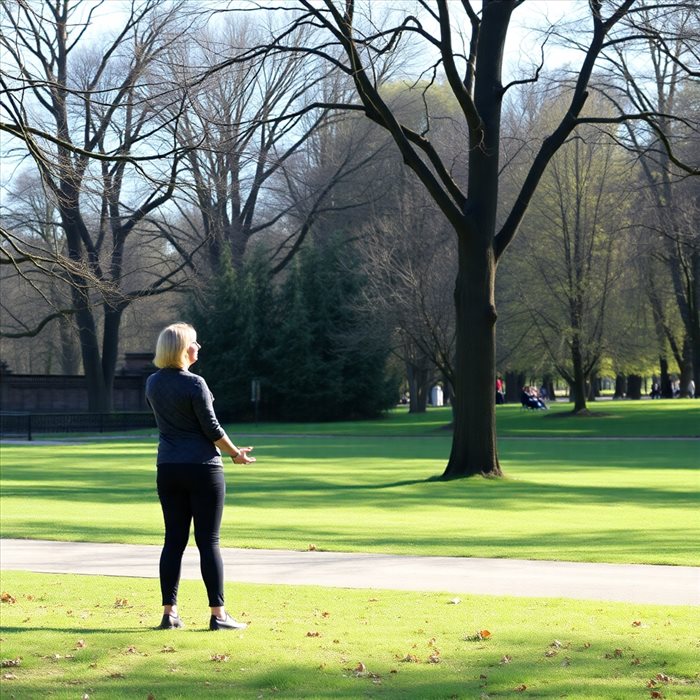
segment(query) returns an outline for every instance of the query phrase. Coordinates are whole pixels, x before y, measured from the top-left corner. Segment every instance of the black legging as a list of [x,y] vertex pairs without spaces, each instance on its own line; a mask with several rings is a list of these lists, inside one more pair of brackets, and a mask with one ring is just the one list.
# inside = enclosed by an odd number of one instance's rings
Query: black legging
[[194,520],[195,541],[200,553],[200,567],[211,607],[224,606],[223,564],[219,547],[219,535],[226,489],[222,466],[195,464],[169,464],[158,464],[157,471],[157,488],[165,522],[165,539],[160,561],[160,579],[163,605],[176,605],[182,557],[189,538],[191,521]]

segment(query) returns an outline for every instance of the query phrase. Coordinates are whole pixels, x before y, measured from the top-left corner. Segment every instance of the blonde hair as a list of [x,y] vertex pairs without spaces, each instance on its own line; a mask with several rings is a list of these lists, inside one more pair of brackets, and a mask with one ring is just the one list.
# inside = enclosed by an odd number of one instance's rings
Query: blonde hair
[[190,345],[196,339],[196,330],[189,324],[180,322],[169,325],[160,332],[157,341],[155,355],[153,362],[157,368],[177,368],[182,369],[188,366],[187,359],[187,352]]

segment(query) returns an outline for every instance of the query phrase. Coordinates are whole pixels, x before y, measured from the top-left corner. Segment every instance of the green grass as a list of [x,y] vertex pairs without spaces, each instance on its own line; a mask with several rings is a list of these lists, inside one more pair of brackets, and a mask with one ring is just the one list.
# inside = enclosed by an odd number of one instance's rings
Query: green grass
[[[251,624],[243,633],[206,632],[207,611],[201,582],[183,581],[180,599],[181,614],[188,625],[186,630],[160,631],[149,629],[159,621],[157,580],[2,572],[2,589],[15,597],[16,603],[2,603],[1,659],[21,662],[1,669],[0,690],[3,698],[72,700],[83,697],[117,700],[128,698],[175,700],[182,698],[476,698],[527,697],[602,700],[650,697],[650,680],[665,699],[697,698],[700,691],[697,663],[699,612],[697,608],[557,600],[462,596],[459,604],[451,604],[452,594],[344,590],[309,587],[235,585],[229,587],[230,611]],[[488,639],[474,638],[481,629],[492,633]]]
[[[249,468],[227,465],[228,496],[221,536],[223,546],[306,550],[311,543],[319,549],[413,554],[697,565],[700,561],[698,549],[700,522],[698,469],[700,449],[699,441],[504,440],[500,454],[507,478],[500,480],[475,479],[439,482],[429,480],[442,471],[451,444],[448,435],[438,437],[405,439],[345,437],[259,437],[254,440],[259,461]],[[154,488],[155,441],[120,441],[68,445],[2,446],[2,508],[0,520],[4,537],[158,544],[161,540],[161,515]]]
[[[497,405],[497,433],[502,437],[700,437],[700,401],[689,399],[647,401],[601,401],[589,403],[589,410],[595,415],[591,417],[571,416],[572,403],[550,403],[550,411],[525,411],[518,405]],[[406,406],[392,410],[383,418],[371,421],[313,423],[279,423],[241,424],[231,428],[241,433],[253,435],[266,434],[289,434],[357,436],[405,436],[449,433],[448,427],[452,419],[450,407],[430,408],[423,414],[409,414]]]
[[[608,400],[589,403],[589,410],[596,415],[589,417],[571,416],[572,403],[551,403],[549,411],[524,411],[517,405],[496,406],[498,437],[700,437],[700,401],[691,399],[671,399],[673,400],[613,401]],[[407,407],[398,407],[377,420],[311,423],[243,423],[227,426],[233,435],[299,435],[400,437],[448,434],[452,416],[450,407],[430,408],[424,414],[409,414]],[[146,436],[153,433],[153,429],[142,429],[129,433],[134,436]],[[66,439],[66,435],[42,434],[34,437]],[[71,437],[90,437],[86,434],[76,434]]]

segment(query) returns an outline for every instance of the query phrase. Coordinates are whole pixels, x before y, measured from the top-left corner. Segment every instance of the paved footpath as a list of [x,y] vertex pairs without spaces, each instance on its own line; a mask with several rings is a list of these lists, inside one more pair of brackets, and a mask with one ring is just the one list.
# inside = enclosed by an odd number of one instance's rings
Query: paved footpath
[[[502,559],[427,557],[378,554],[300,551],[257,550],[223,548],[226,579],[233,582],[310,585],[326,587],[436,591],[452,594],[483,594],[534,597],[550,597],[675,605],[700,605],[700,567],[604,564]],[[69,573],[157,578],[160,546],[62,542],[31,540],[0,539],[0,568],[55,573]],[[195,547],[188,547],[183,561],[182,578],[200,579],[198,555]]]

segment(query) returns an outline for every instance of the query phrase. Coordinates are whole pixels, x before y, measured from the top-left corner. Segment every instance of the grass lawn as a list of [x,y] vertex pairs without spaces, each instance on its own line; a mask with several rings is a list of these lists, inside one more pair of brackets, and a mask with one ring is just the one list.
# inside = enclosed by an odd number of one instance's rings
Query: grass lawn
[[[649,401],[601,401],[589,403],[589,409],[594,415],[590,417],[571,416],[572,403],[553,403],[548,411],[527,411],[516,405],[496,406],[498,437],[700,437],[700,401],[691,399],[670,399]],[[306,434],[376,436],[399,436],[441,434],[448,431],[452,416],[450,407],[430,408],[423,414],[409,414],[406,407],[400,407],[388,413],[384,418],[372,421],[313,423],[278,423],[242,424],[231,428],[235,432],[252,435],[267,434]]]
[[[450,446],[449,436],[442,434],[430,438],[258,436],[254,441],[259,462],[248,468],[227,465],[229,489],[222,533],[223,546],[306,550],[313,543],[318,549],[439,555],[698,565],[700,561],[699,442],[690,440],[658,441],[626,440],[503,440],[500,457],[508,478],[500,480],[476,479],[439,482],[429,480],[442,471]],[[161,516],[154,489],[155,439],[110,441],[76,444],[2,446],[0,523],[4,537],[159,544],[161,540]]]
[[234,585],[228,591],[231,611],[251,624],[243,633],[206,632],[207,612],[201,582],[183,581],[179,605],[188,629],[175,631],[150,630],[159,620],[156,580],[2,572],[2,587],[16,602],[2,602],[0,694],[8,699],[147,698],[174,700],[181,698],[491,698],[512,697],[613,699],[644,698],[697,698],[700,690],[697,662],[699,611],[695,608],[574,601],[463,596],[457,604],[451,594],[345,590],[305,587]]

